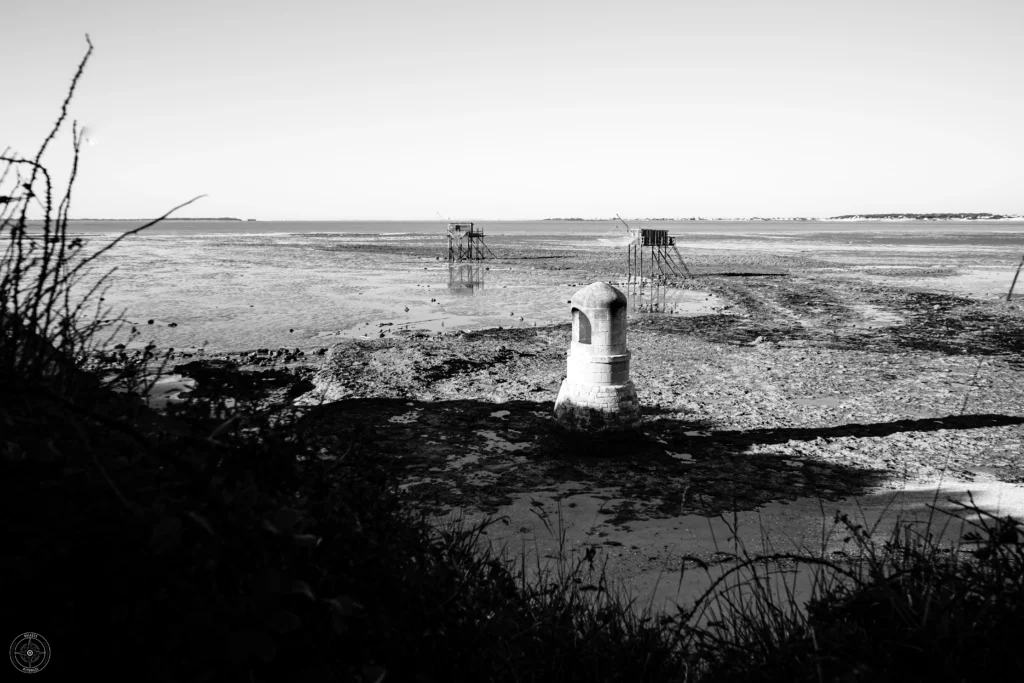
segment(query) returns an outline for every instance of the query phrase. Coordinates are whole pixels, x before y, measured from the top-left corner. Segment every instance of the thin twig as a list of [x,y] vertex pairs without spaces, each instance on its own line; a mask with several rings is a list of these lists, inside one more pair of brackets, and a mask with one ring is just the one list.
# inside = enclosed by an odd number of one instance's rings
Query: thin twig
[[[42,157],[50,142],[54,139],[67,116],[67,112],[75,90],[80,79],[83,74],[87,62],[93,51],[93,47],[89,35],[86,33],[86,40],[88,48],[75,73],[66,96],[62,104],[61,113],[54,125],[49,134],[40,147],[36,155],[34,165],[38,169]],[[34,174],[29,182],[29,186],[33,185],[34,178]]]

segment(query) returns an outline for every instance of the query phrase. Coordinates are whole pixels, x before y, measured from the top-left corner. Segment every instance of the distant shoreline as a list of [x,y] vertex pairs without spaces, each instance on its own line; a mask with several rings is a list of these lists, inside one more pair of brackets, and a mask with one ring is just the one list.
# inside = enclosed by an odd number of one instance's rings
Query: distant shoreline
[[[721,222],[725,223],[760,222],[861,222],[884,223],[919,222],[1024,222],[1024,215],[1015,214],[961,213],[936,213],[932,214],[856,214],[825,217],[690,217],[676,218],[654,217],[621,219],[633,223],[676,222]],[[572,222],[585,223],[619,223],[620,218],[547,218],[528,220],[477,220],[486,223]],[[167,217],[159,222],[211,222],[228,223],[259,222],[258,219],[245,219],[233,217]],[[268,221],[272,223],[432,223],[437,221],[424,219],[411,221],[399,220],[332,220]],[[155,218],[70,218],[69,223],[148,222],[158,220]]]
[[[888,222],[923,221],[1024,221],[1024,215],[1018,214],[966,213],[887,213],[885,214],[855,214],[826,217],[751,217],[711,218],[707,217],[653,218],[636,218],[622,219],[637,222],[800,222],[823,222],[856,221]],[[618,217],[593,219],[577,218],[545,218],[541,221],[582,222],[599,222],[620,221]]]
[[[161,219],[161,222],[167,221],[220,222],[247,222],[246,219],[231,217],[168,217]],[[68,222],[131,222],[150,221],[157,220],[157,218],[69,218]],[[248,219],[248,222],[253,222],[257,219]]]

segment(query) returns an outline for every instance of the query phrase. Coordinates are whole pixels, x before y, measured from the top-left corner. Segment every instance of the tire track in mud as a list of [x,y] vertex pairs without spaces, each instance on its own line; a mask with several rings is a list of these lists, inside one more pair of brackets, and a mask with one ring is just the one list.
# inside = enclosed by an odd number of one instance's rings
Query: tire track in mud
[[887,301],[871,296],[866,288],[839,281],[818,281],[804,277],[749,279],[740,283],[724,282],[715,287],[726,297],[735,300],[755,318],[776,326],[808,331],[844,325],[855,327],[869,326],[880,321],[898,322],[902,319],[897,312],[886,308]]
[[[744,276],[742,280],[718,278],[708,281],[706,289],[732,302],[733,314],[724,316],[732,319],[731,334],[706,337],[710,340],[749,343],[758,337],[765,341],[807,340],[839,349],[868,348],[879,350],[916,350],[952,355],[967,353],[1006,356],[1020,360],[1024,350],[1024,317],[992,304],[952,295],[852,282],[844,279],[773,276]],[[658,326],[672,328],[672,323],[665,322]]]
[[781,341],[787,339],[808,338],[823,327],[835,325],[837,319],[841,322],[854,316],[853,309],[827,289],[815,286],[803,278],[797,279],[778,275],[770,276],[748,275],[741,280],[731,279],[716,279],[709,283],[708,290],[732,302],[736,310],[734,329],[745,338],[735,340],[739,343],[748,343],[759,336],[765,341]]

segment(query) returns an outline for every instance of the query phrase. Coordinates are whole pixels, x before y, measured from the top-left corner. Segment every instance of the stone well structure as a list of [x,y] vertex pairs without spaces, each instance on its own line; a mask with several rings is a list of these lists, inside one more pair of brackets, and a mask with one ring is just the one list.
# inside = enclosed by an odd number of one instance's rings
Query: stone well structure
[[589,432],[618,431],[633,428],[638,424],[640,415],[639,403],[634,386],[629,376],[630,352],[626,348],[627,298],[622,292],[605,283],[597,282],[581,289],[572,297],[572,338],[567,361],[567,375],[561,385],[555,405],[555,415],[560,424],[570,429]]

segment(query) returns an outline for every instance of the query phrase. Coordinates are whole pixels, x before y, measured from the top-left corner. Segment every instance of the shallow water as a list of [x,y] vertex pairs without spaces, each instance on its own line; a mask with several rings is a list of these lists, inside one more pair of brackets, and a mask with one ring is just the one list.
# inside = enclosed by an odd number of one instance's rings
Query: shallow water
[[[329,345],[334,338],[385,338],[400,330],[421,330],[431,333],[461,329],[530,327],[568,321],[568,298],[589,276],[587,269],[546,270],[529,265],[485,261],[480,264],[451,267],[434,257],[337,250],[335,240],[325,241],[322,235],[157,235],[130,240],[107,254],[106,264],[116,267],[106,299],[114,314],[125,311],[126,317],[140,331],[136,347],[150,342],[179,349],[207,347],[213,350],[228,351],[283,347],[309,348]],[[671,310],[680,316],[707,313],[723,302],[699,293],[678,291],[670,293]],[[557,239],[543,242],[548,249],[562,242]],[[97,247],[110,240],[103,237],[92,240]],[[534,239],[527,246],[539,248]]]
[[[314,348],[339,337],[385,338],[404,328],[435,333],[455,329],[491,327],[527,327],[568,321],[567,301],[575,290],[593,278],[585,267],[575,268],[569,253],[599,249],[596,236],[615,228],[612,223],[528,222],[486,224],[493,249],[551,250],[564,270],[531,267],[528,259],[453,270],[436,257],[445,251],[439,223],[334,223],[228,224],[179,222],[132,237],[107,254],[103,265],[117,267],[104,303],[138,326],[138,344],[231,351],[265,347]],[[685,254],[771,254],[836,261],[847,276],[880,279],[897,284],[919,284],[914,275],[939,265],[945,270],[927,278],[927,287],[967,288],[978,269],[993,269],[988,297],[1005,288],[1024,247],[1024,224],[905,224],[889,225],[850,223],[713,223],[667,222],[648,225],[672,231]],[[658,307],[682,316],[720,312],[727,302],[695,292],[671,290]],[[417,243],[431,256],[385,254],[346,250],[345,246],[374,243]],[[75,229],[94,235],[88,242],[93,249],[108,243],[127,223],[80,223]],[[876,314],[878,327],[899,322]],[[907,270],[901,276],[884,268]],[[634,307],[631,316],[645,312]]]

